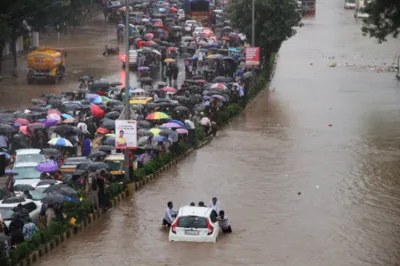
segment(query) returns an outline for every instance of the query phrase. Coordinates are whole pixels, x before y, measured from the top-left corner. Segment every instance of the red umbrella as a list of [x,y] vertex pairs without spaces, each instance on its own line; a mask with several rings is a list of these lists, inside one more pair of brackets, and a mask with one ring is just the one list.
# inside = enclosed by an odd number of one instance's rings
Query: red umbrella
[[105,128],[101,128],[101,127],[97,129],[97,133],[103,134],[107,134],[111,131]]
[[140,47],[144,46],[146,43],[145,41],[139,41],[138,43],[137,41],[137,46]]
[[175,93],[178,91],[174,88],[170,87],[164,87],[162,90],[166,92]]
[[176,12],[178,11],[178,9],[174,7],[173,8],[172,6],[171,11]]
[[32,133],[29,131],[27,126],[22,126],[19,128],[21,133],[28,136],[32,136]]
[[145,39],[147,39],[149,41],[153,40],[154,36],[154,34],[152,33],[148,33],[144,35]]
[[15,120],[14,123],[15,124],[22,125],[26,125],[30,124],[30,121],[26,119],[22,118],[19,118]]
[[60,116],[61,116],[61,112],[55,109],[52,109],[48,110],[47,114],[56,114]]
[[92,105],[90,108],[91,111],[94,116],[99,117],[103,117],[105,115],[105,111],[100,107],[97,105]]

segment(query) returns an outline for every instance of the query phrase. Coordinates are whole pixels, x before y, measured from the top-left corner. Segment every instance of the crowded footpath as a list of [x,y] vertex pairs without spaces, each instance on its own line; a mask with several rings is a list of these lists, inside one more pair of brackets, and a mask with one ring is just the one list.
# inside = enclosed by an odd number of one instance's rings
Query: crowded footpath
[[[129,62],[139,79],[140,85],[129,87],[129,96],[121,83],[88,76],[81,77],[79,88],[58,95],[50,93],[45,94],[39,99],[31,99],[32,106],[24,110],[0,113],[0,154],[6,165],[4,188],[0,190],[0,244],[0,253],[6,262],[16,263],[58,234],[79,222],[95,210],[106,211],[111,207],[110,200],[121,192],[129,182],[135,182],[156,171],[190,148],[196,148],[200,142],[217,135],[218,129],[240,112],[248,100],[250,71],[246,69],[244,51],[245,42],[241,34],[233,30],[225,14],[219,10],[212,15],[212,28],[193,20],[189,24],[179,19],[180,1],[161,2],[150,1],[146,4],[137,4],[133,6],[115,6],[110,2],[105,3],[105,18],[111,20],[115,7],[121,17],[115,21],[118,39],[124,39],[126,29],[123,25],[124,11],[127,7],[134,12],[131,31],[129,55],[136,54],[135,59]],[[208,207],[215,211],[223,231],[231,232],[228,218],[217,199],[213,198]],[[121,117],[125,110],[125,97],[129,97],[129,110],[136,126],[127,130],[123,125]],[[178,212],[174,210],[172,202],[168,202],[162,224],[170,228]],[[124,178],[124,149],[129,149],[129,181]],[[185,75],[184,82],[177,85],[178,75]],[[112,53],[112,47],[106,47],[105,55]],[[126,56],[122,56],[121,63],[126,64]],[[197,206],[205,206],[202,201]],[[178,69],[183,65],[184,71]],[[157,77],[162,80],[156,83]]]

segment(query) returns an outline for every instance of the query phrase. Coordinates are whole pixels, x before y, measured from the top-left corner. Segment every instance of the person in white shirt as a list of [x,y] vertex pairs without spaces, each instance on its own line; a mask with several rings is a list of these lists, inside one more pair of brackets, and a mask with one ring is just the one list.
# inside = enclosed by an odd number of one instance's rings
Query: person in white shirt
[[229,220],[228,216],[225,216],[225,213],[222,209],[219,213],[218,222],[221,229],[224,233],[232,233],[232,231]]
[[214,209],[217,213],[217,215],[220,211],[220,203],[217,199],[216,197],[213,197],[211,202],[209,203],[208,207]]
[[165,226],[171,227],[173,220],[173,218],[175,218],[177,214],[178,213],[174,210],[173,209],[173,204],[170,200],[167,204],[167,209],[166,207],[165,214],[163,220],[162,225]]

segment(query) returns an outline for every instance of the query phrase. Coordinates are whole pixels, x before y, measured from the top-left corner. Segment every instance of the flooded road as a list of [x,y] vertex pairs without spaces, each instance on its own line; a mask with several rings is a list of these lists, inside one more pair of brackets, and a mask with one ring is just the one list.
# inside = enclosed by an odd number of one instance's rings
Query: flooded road
[[[158,180],[137,193],[133,199],[123,202],[107,214],[100,222],[78,237],[68,241],[40,262],[40,266],[65,265],[284,265],[308,266],[333,265],[337,266],[398,265],[400,260],[399,222],[400,210],[400,141],[399,112],[400,90],[393,73],[376,71],[372,66],[385,62],[390,64],[397,52],[397,40],[380,45],[371,40],[363,37],[351,11],[345,11],[341,2],[331,0],[318,2],[316,19],[305,19],[305,25],[294,38],[283,44],[271,90],[263,92],[254,103],[209,145],[193,154]],[[221,205],[231,220],[234,233],[223,237],[217,244],[168,243],[167,233],[159,228],[167,200],[172,200],[177,206],[200,200],[207,202],[215,195],[221,200]],[[335,62],[337,67],[330,67]]]

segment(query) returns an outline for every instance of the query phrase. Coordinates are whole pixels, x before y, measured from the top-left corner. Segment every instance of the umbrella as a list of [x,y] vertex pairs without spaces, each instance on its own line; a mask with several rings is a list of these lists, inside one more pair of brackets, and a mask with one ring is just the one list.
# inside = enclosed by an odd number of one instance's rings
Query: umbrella
[[103,117],[105,114],[105,112],[100,106],[96,105],[92,105],[90,108],[92,114],[96,117]]
[[61,121],[61,116],[57,114],[53,113],[49,114],[46,116],[47,119],[52,120]]
[[133,104],[135,105],[131,105],[131,109],[136,110],[140,110],[144,109],[144,106],[142,105],[137,105]]
[[59,170],[58,164],[54,161],[53,160],[49,160],[49,161],[41,163],[36,167],[36,170],[43,173],[47,173],[54,172]]
[[107,120],[103,122],[100,127],[103,128],[110,130],[114,130],[115,128],[115,121],[113,120]]
[[74,118],[67,118],[69,119],[65,119],[62,123],[67,124],[72,124],[77,123],[77,120]]
[[151,113],[144,119],[149,120],[157,120],[166,119],[170,119],[170,118],[166,113],[160,112],[155,112]]
[[32,136],[32,133],[29,131],[27,126],[20,126],[19,130],[20,130],[21,133],[27,136]]
[[109,100],[111,101],[107,102],[107,106],[112,107],[110,108],[117,106],[122,106],[123,104],[121,101],[117,100]]
[[159,146],[155,145],[147,145],[143,147],[146,151],[147,150],[160,151],[161,149]]
[[102,151],[99,151],[91,153],[88,157],[89,158],[94,159],[92,158],[97,158],[106,156],[106,153]]
[[68,198],[68,199],[76,201],[80,201],[80,197],[78,193],[73,189],[70,187],[63,186],[65,187],[60,187],[59,189],[55,191],[56,195],[58,194]]
[[[143,93],[147,92],[143,89],[137,88],[139,89],[135,89],[131,92],[134,93]],[[149,68],[147,67],[139,67],[138,70],[143,70],[143,68]]]
[[107,169],[109,168],[108,165],[102,162],[94,162],[96,163],[91,163],[88,168],[89,171],[94,172],[98,170]]
[[220,83],[217,83],[213,84],[208,88],[213,89],[227,89],[227,88],[224,84]]
[[18,126],[31,124],[29,123],[31,122],[27,119],[21,118],[17,118],[14,122],[14,126]]
[[137,135],[140,136],[153,136],[154,134],[151,130],[143,129],[138,129],[137,131]]
[[44,204],[61,204],[67,201],[67,200],[64,196],[57,194],[53,194],[42,198],[41,202]]
[[36,187],[43,186],[54,185],[58,182],[55,180],[44,180],[40,181],[40,182],[36,184]]
[[13,189],[15,190],[13,191],[28,191],[35,190],[35,188],[28,184],[16,184],[18,185],[14,185]]
[[182,122],[178,120],[171,120],[168,122],[173,123],[180,125],[181,127],[186,129],[186,127],[185,123]]
[[176,131],[180,134],[188,134],[188,130],[182,128],[178,128]]
[[54,184],[52,185],[51,185],[45,189],[44,189],[43,193],[49,193],[47,194],[53,193],[62,188],[63,187],[68,187],[67,185],[63,184]]
[[0,125],[0,132],[3,133],[11,133],[15,131],[15,128],[9,125]]
[[159,135],[161,131],[161,129],[157,128],[153,128],[149,130],[154,136],[159,136]]
[[176,60],[171,58],[168,58],[163,61],[166,63],[171,63],[176,62]]
[[189,109],[187,107],[183,106],[178,106],[174,108],[174,111],[178,111],[185,112],[189,111]]
[[105,145],[115,146],[115,137],[107,137],[103,142],[104,146]]
[[219,100],[224,102],[228,100],[224,97],[225,96],[214,94],[216,95],[211,95],[211,97]]
[[103,117],[108,118],[114,120],[118,119],[120,115],[120,113],[116,111],[113,111],[108,113]]
[[174,88],[170,87],[166,87],[162,88],[163,91],[172,93],[176,93],[178,91]]
[[149,121],[141,120],[142,121],[138,121],[137,124],[139,128],[151,128],[151,123]]
[[167,137],[174,132],[174,131],[170,129],[165,129],[165,128],[161,130],[159,134],[159,135]]
[[59,121],[52,119],[47,119],[46,117],[46,119],[42,121],[42,122],[46,128],[53,127],[51,126],[55,126],[57,125]]
[[61,114],[60,116],[65,119],[73,119],[74,117],[68,114]]
[[76,127],[69,125],[59,125],[54,128],[53,131],[54,132],[58,134],[62,135],[70,133],[78,132],[79,129]]
[[150,41],[154,39],[154,34],[150,33],[148,33],[144,35],[144,37],[145,39]]
[[41,123],[37,122],[35,123],[30,124],[26,127],[29,127],[27,128],[31,130],[44,129],[45,127],[45,125]]
[[31,102],[33,104],[45,105],[46,104],[45,101],[44,101],[40,99],[32,99]]
[[101,104],[103,101],[101,97],[97,94],[87,94],[86,96],[86,100],[87,99],[89,103],[96,104]]
[[165,142],[169,140],[165,137],[163,136],[156,136],[151,139],[152,141],[161,142]]
[[66,140],[68,139],[60,138],[54,138],[49,141],[48,140],[48,144],[61,147],[73,147],[73,146],[70,141]]
[[97,128],[96,132],[102,134],[106,134],[110,132],[110,130],[105,128],[100,127],[98,128]]
[[59,150],[52,148],[48,148],[41,150],[40,154],[47,156],[59,156],[61,154]]
[[9,153],[5,152],[0,152],[0,155],[4,155],[6,159],[10,159],[11,157],[11,155]]
[[109,152],[115,150],[115,146],[108,145],[104,145],[100,147],[99,150],[100,151],[105,152]]
[[165,123],[160,126],[160,127],[169,128],[182,128],[182,126],[176,123],[174,123],[168,122],[170,123]]
[[214,78],[213,82],[216,83],[221,83],[226,82],[227,78],[223,76],[219,76],[215,78]]

